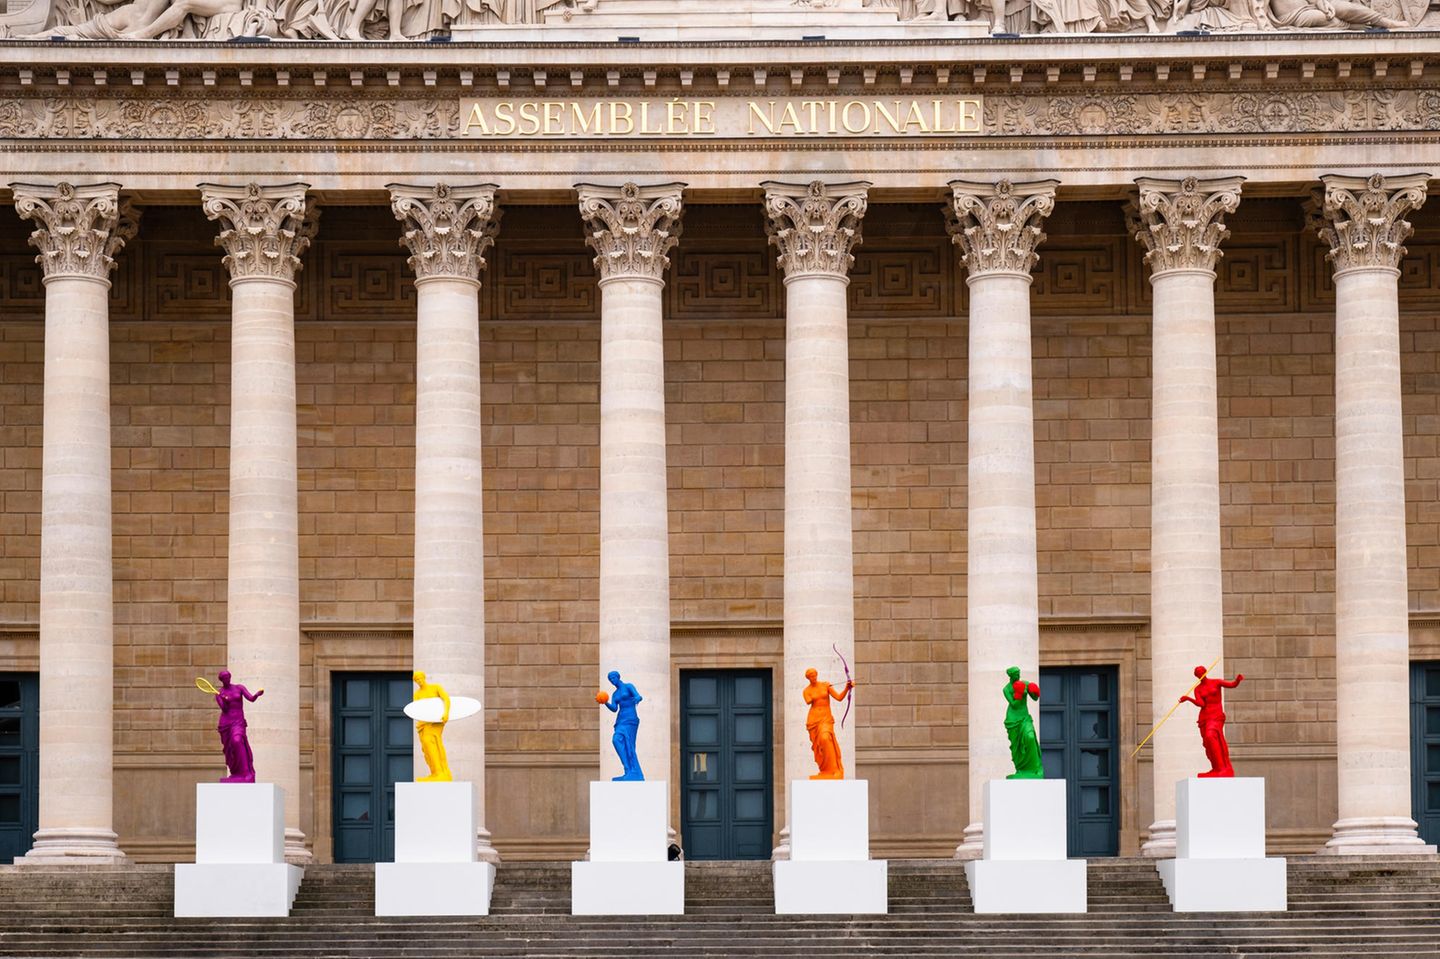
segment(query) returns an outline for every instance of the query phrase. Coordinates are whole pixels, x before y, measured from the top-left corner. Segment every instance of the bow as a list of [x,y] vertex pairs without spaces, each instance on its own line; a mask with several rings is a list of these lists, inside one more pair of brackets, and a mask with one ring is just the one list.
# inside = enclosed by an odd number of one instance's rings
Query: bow
[[[832,649],[840,659],[842,663],[848,683],[853,683],[851,672],[848,662],[839,650],[837,645],[832,642]],[[853,700],[853,685],[846,698],[846,707],[840,723],[842,730],[844,727],[845,721],[848,716]]]

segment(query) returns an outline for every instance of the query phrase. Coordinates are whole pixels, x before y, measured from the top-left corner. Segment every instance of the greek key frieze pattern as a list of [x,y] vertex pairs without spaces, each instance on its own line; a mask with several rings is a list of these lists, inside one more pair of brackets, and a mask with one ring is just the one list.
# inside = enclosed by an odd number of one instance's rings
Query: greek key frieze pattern
[[[166,96],[140,96],[13,97],[0,102],[0,138],[132,140],[177,139],[214,140],[426,140],[458,138],[462,119],[458,99],[404,99],[374,95],[323,95],[317,98]],[[1121,94],[988,95],[984,102],[984,130],[991,135],[1021,136],[1262,134],[1440,130],[1440,89],[1369,89],[1352,91],[1196,92]]]

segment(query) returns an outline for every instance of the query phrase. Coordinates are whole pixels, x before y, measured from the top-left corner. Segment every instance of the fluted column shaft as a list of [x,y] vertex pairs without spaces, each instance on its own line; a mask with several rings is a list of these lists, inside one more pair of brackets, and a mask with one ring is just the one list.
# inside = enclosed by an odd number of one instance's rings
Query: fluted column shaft
[[952,236],[967,267],[970,293],[967,513],[967,687],[969,824],[955,856],[972,859],[983,852],[983,784],[1012,773],[1002,694],[1008,667],[1018,666],[1027,681],[1038,681],[1039,654],[1037,557],[1030,296],[1034,249],[1046,238],[1039,226],[1053,208],[1055,181],[1012,184],[1002,180],[995,184],[955,181],[947,212]]
[[[417,289],[415,516],[413,666],[453,695],[473,696],[485,702],[485,640],[481,388],[479,329],[479,277],[499,226],[493,185],[416,187],[391,184],[392,210],[404,225],[403,242],[410,251]],[[478,853],[485,861],[498,862],[485,819],[485,712],[447,725],[443,738],[454,779],[474,783]]]
[[1328,176],[1310,204],[1311,221],[1330,248],[1336,292],[1336,636],[1338,820],[1324,853],[1386,855],[1435,851],[1421,842],[1410,814],[1409,643],[1403,433],[1399,350],[1398,268],[1411,227],[1404,216],[1424,202],[1427,176],[1375,177]]
[[109,863],[125,861],[113,829],[113,592],[112,583],[108,297],[113,256],[135,232],[134,214],[120,206],[117,184],[43,186],[12,183],[19,215],[37,223],[30,240],[41,252],[45,291],[40,601],[39,817],[35,843],[22,864]]
[[[1153,295],[1152,353],[1151,663],[1152,723],[1160,723],[1193,681],[1195,666],[1205,666],[1218,676],[1223,672],[1223,594],[1221,572],[1220,499],[1215,299],[1215,266],[1226,230],[1222,216],[1238,208],[1241,178],[1218,180],[1144,180],[1138,181],[1139,197],[1127,210],[1131,230],[1145,249]],[[1176,715],[1156,731],[1147,747],[1152,751],[1154,814],[1142,852],[1155,857],[1175,856],[1175,783],[1210,768],[1190,715]]]
[[[786,297],[783,638],[782,717],[786,814],[776,858],[789,856],[789,783],[815,775],[817,766],[806,730],[807,706],[803,700],[806,669],[816,668],[820,680],[843,690],[846,676],[835,649],[851,664],[855,662],[855,644],[848,354],[848,275],[867,205],[868,182],[829,184],[818,181],[807,184],[765,183],[767,226],[785,276]],[[849,722],[834,729],[846,778],[855,778],[855,714],[852,710]],[[843,716],[847,704],[831,701],[837,720]]]
[[263,688],[266,696],[245,714],[258,779],[278,784],[285,792],[285,858],[299,864],[311,860],[300,825],[300,659],[296,394],[294,317],[295,273],[315,225],[305,217],[305,184],[229,186],[202,184],[203,209],[210,219],[223,221],[217,244],[225,247],[232,294],[230,475],[227,608],[227,665],[237,680],[253,690]]
[[[600,421],[600,541],[598,689],[611,691],[608,674],[615,670],[643,696],[635,754],[647,780],[671,780],[671,658],[663,330],[664,273],[680,233],[683,183],[640,186],[629,182],[621,186],[578,184],[579,208],[595,258],[601,293]],[[612,745],[612,715],[601,710],[598,741],[601,780],[621,775],[622,765]]]

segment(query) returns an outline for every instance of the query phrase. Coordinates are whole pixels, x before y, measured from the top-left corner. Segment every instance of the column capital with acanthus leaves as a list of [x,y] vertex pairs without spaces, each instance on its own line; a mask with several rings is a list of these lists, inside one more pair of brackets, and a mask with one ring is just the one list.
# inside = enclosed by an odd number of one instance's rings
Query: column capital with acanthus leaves
[[36,228],[28,239],[40,252],[36,258],[47,281],[59,277],[80,277],[106,281],[119,251],[138,232],[139,212],[130,201],[119,197],[119,185],[111,182],[80,185],[63,182],[53,185],[10,183],[17,212],[22,218],[34,221]]

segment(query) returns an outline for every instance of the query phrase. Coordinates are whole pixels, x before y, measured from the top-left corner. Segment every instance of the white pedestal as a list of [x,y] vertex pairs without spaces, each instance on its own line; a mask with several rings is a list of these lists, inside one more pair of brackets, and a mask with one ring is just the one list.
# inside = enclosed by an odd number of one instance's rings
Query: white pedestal
[[276,784],[204,783],[196,786],[196,863],[176,865],[174,911],[175,917],[287,917],[304,873],[300,867],[284,863],[284,793]]
[[396,814],[395,863],[376,863],[376,916],[488,916],[496,869],[492,864],[477,861],[474,786],[471,782],[407,783],[395,783]]
[[868,782],[864,780],[797,780],[790,783],[790,811],[791,859],[774,863],[773,871],[776,914],[885,914],[888,910],[888,862],[868,859]]
[[1157,868],[1176,912],[1238,912],[1287,911],[1287,860],[1265,857],[1264,779],[1258,778],[1189,778],[1176,783],[1177,858],[1157,861]]
[[1066,810],[1066,785],[1064,780],[993,780],[986,783],[983,791],[984,859],[966,863],[965,869],[976,913],[1083,913],[1087,911],[1086,861],[1067,859]]
[[572,915],[682,915],[684,911],[684,863],[667,861],[668,784],[664,781],[620,782],[590,782],[590,859],[572,863]]

